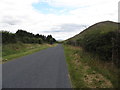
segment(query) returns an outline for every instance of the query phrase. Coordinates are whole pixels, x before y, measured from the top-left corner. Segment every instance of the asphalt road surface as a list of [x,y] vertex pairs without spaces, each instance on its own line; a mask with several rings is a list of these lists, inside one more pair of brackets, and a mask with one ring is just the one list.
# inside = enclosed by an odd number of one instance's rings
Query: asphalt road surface
[[8,62],[4,64],[3,64],[2,68],[3,84],[2,83],[3,88],[71,88],[70,81],[68,76],[68,72],[66,63],[65,59],[64,52],[62,45],[58,45],[58,46],[46,49],[39,52],[35,53],[34,54],[25,56],[12,61]]

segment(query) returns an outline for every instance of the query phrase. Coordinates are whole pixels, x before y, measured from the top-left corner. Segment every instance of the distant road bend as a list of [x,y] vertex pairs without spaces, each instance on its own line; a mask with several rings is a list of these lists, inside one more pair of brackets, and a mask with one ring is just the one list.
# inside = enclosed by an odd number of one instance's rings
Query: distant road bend
[[8,62],[4,64],[3,63],[2,69],[3,73],[3,88],[71,88],[70,81],[68,77],[68,72],[67,68],[64,53],[64,49],[63,51],[62,45],[58,45],[58,46],[46,49],[33,54],[22,57],[12,61]]

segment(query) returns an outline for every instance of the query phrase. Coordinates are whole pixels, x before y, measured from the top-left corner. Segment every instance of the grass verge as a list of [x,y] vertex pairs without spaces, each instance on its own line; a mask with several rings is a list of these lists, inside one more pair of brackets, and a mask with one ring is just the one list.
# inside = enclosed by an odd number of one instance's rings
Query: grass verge
[[115,66],[111,66],[111,63],[104,62],[100,60],[96,57],[92,55],[91,54],[86,52],[79,47],[76,47],[68,45],[62,45],[64,46],[65,54],[68,66],[70,77],[70,78],[72,82],[73,88],[117,88],[118,86],[118,70]]
[[28,44],[18,43],[16,44],[11,44],[3,45],[2,50],[2,60],[3,62],[1,63],[4,63],[8,61],[12,60],[19,57],[31,54],[38,51],[51,47],[56,46],[56,44],[52,45],[46,44]]

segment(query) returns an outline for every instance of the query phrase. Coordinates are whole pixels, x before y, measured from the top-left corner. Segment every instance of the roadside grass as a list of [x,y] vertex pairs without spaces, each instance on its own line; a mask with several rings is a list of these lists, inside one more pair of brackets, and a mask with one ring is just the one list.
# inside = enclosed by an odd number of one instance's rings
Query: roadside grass
[[52,45],[46,44],[28,44],[18,43],[16,44],[11,44],[3,45],[2,48],[2,63],[4,63],[11,60],[15,59],[22,56],[28,55],[33,53],[47,48],[56,46],[56,44]]
[[[79,64],[79,59],[80,59],[79,55],[77,55],[79,52],[79,48],[77,49],[70,46],[68,46],[64,45],[65,54],[68,66],[70,77],[72,83],[72,87],[75,88],[87,88],[87,87],[83,79],[84,75],[83,74],[84,70],[83,72],[83,65],[81,64]],[[76,65],[77,64],[79,65]]]
[[111,65],[111,63],[101,61],[98,57],[86,52],[81,48],[80,47],[76,47],[68,45],[63,45],[65,52],[65,54],[68,66],[70,77],[72,83],[72,87],[75,88],[118,88],[118,70],[115,66]]

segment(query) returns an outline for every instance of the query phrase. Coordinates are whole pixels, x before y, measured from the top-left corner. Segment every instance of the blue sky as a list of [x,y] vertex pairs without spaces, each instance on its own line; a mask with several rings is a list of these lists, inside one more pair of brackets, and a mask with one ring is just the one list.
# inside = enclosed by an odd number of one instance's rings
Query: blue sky
[[64,40],[69,38],[79,33],[86,28],[91,25],[95,24],[95,23],[108,20],[117,22],[118,20],[118,1],[120,0],[1,0],[0,3],[0,30],[6,30],[11,32],[15,32],[19,29],[21,29],[37,34],[37,33],[47,35],[52,34],[53,36],[54,37],[59,40],[60,39]]
[[40,3],[36,3],[32,4],[33,7],[41,13],[46,14],[50,14],[63,15],[68,15],[69,13],[69,11],[76,9],[72,7],[61,7],[57,6],[59,7],[50,5],[46,2],[38,2]]

